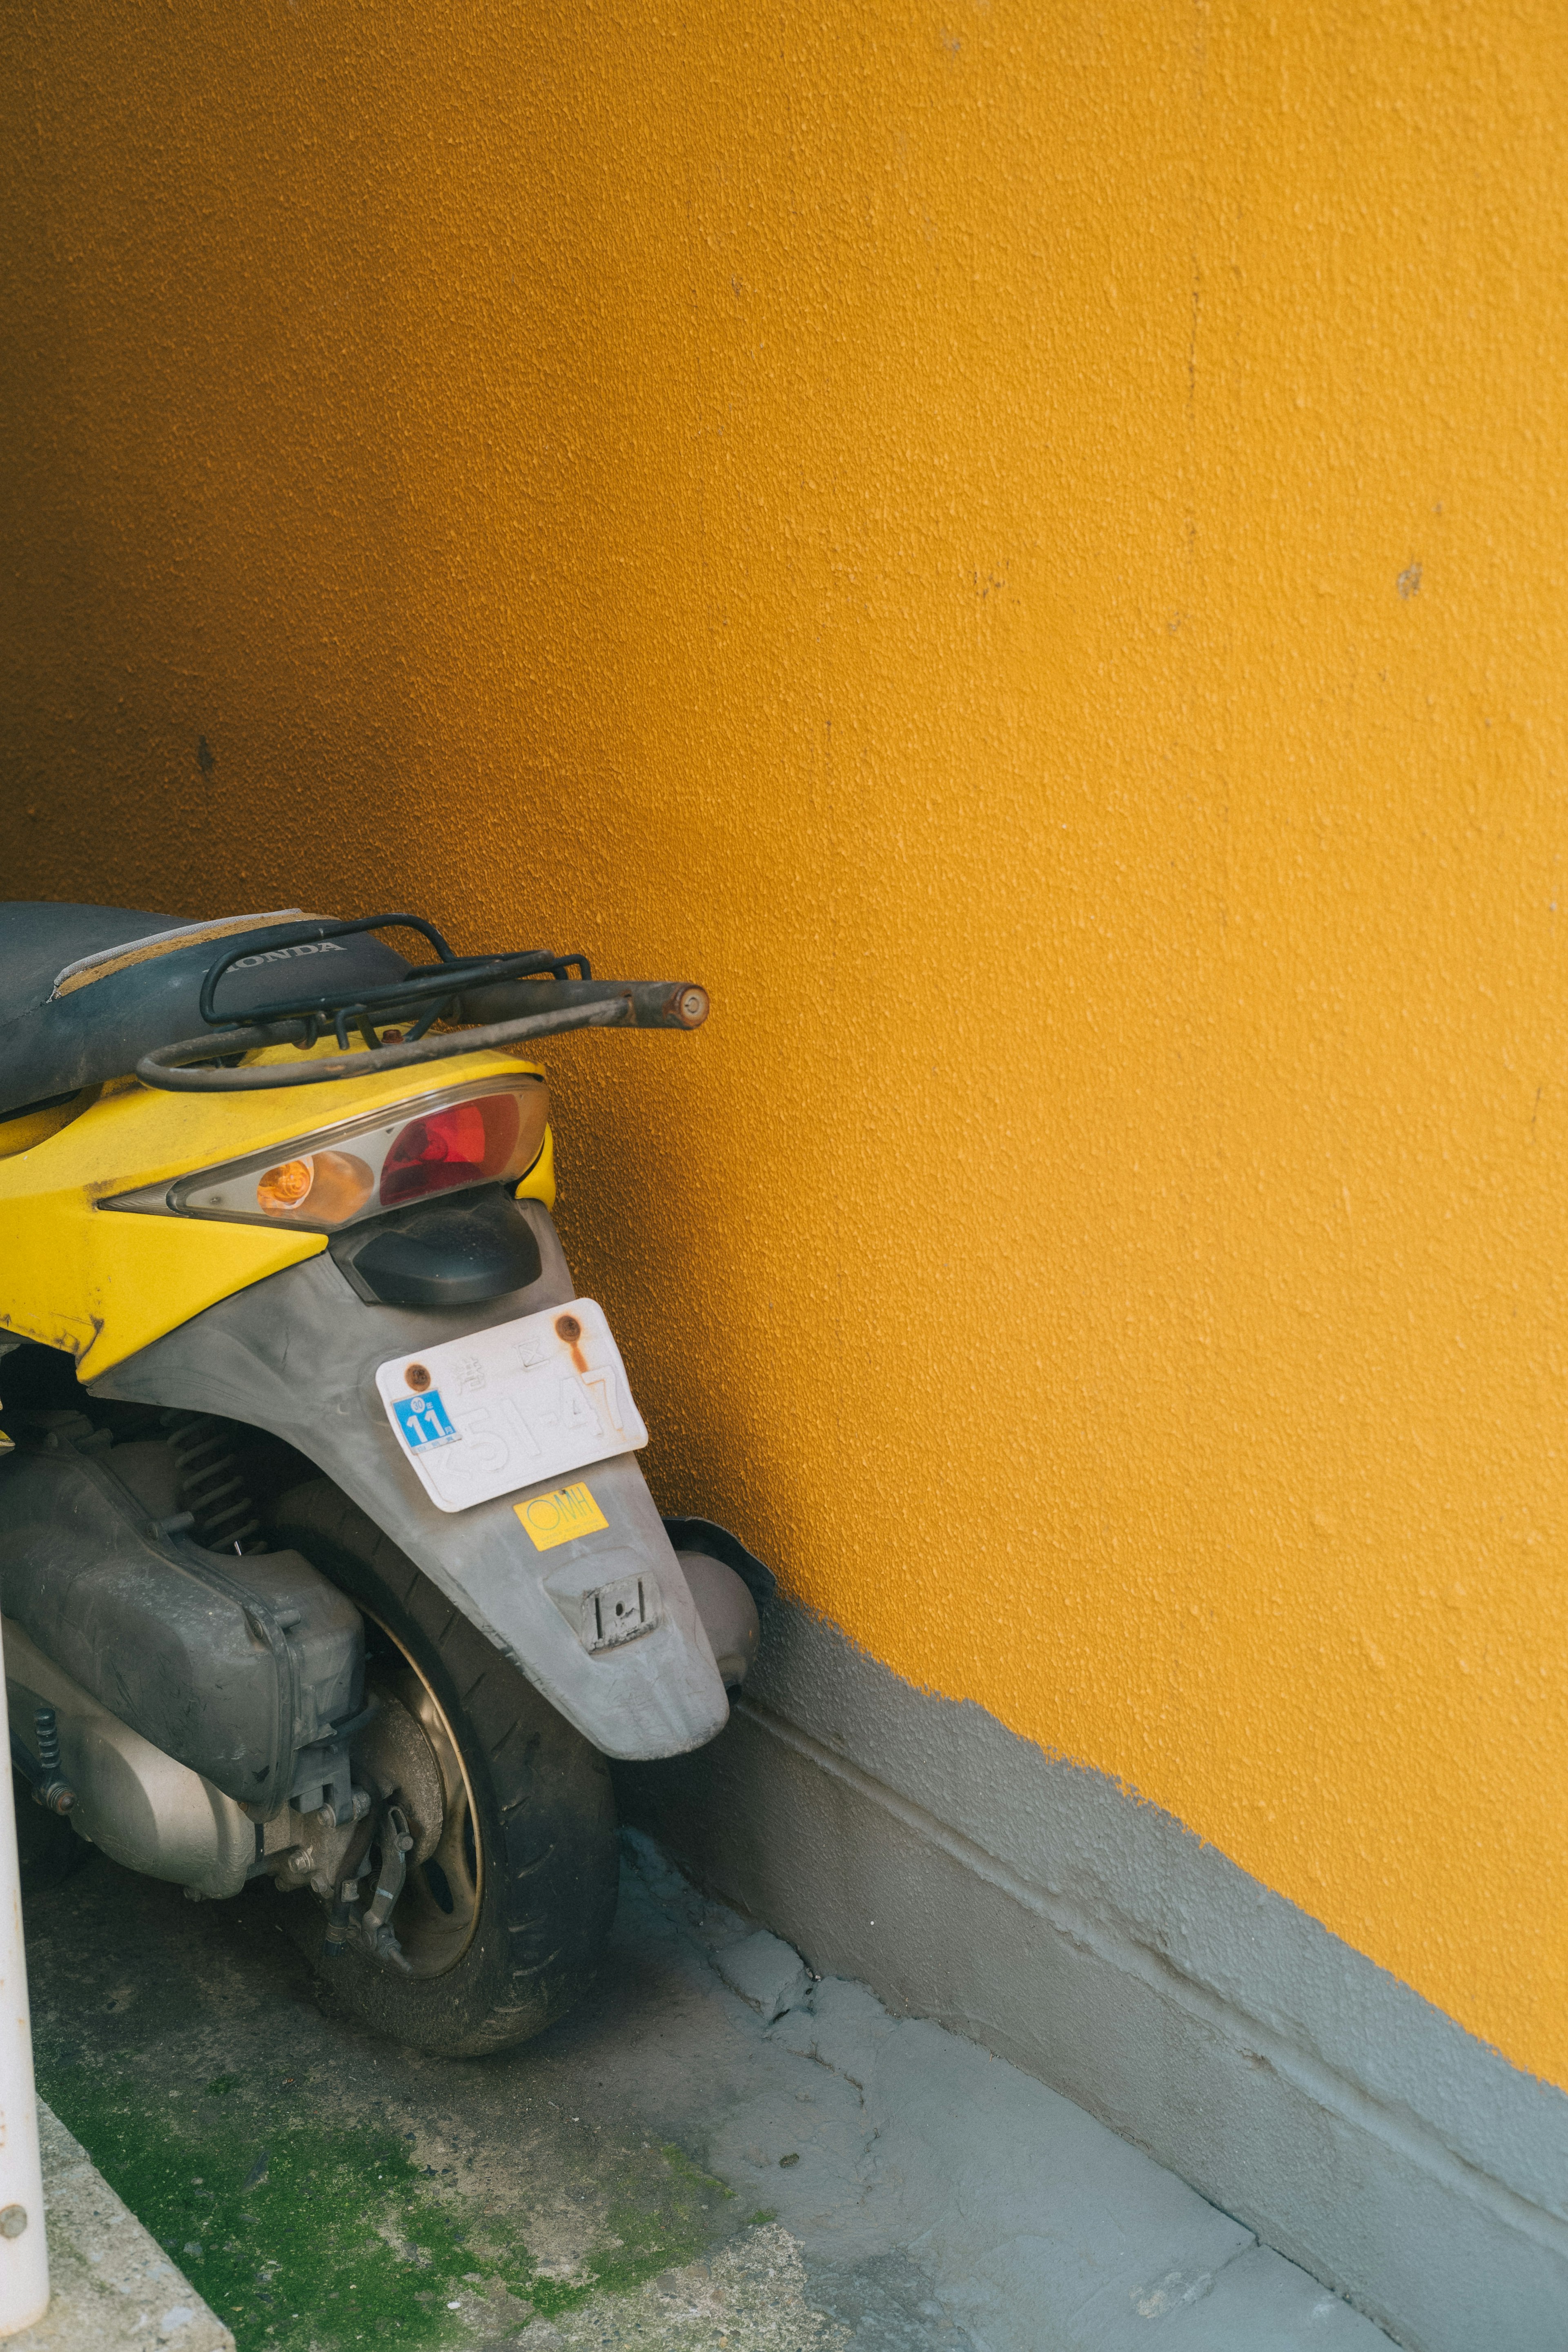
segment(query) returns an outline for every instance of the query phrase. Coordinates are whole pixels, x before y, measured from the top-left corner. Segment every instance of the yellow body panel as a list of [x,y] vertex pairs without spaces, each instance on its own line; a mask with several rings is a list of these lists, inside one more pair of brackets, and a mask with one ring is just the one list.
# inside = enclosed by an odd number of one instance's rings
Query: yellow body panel
[[218,1300],[325,1248],[324,1235],[190,1219],[99,1212],[77,1191],[63,1189],[5,1204],[6,1283],[0,1328],[76,1355],[79,1378],[89,1381]]
[[556,1189],[553,1163],[553,1137],[552,1129],[547,1127],[543,1142],[538,1160],[515,1189],[514,1197],[520,1200],[537,1199],[548,1210],[552,1211],[555,1205]]
[[[0,1161],[0,1328],[74,1354],[80,1380],[92,1380],[226,1296],[325,1249],[321,1233],[104,1209],[106,1199],[299,1139],[366,1111],[406,1100],[412,1111],[425,1094],[528,1068],[508,1055],[479,1054],[425,1067],[366,1075],[350,1081],[252,1095],[174,1095],[121,1081],[78,1118]],[[552,1156],[548,1133],[543,1151],[518,1191],[524,1196],[553,1202]]]
[[89,1087],[66,1101],[0,1122],[0,1160],[29,1150],[73,1122],[96,1100],[100,1089]]

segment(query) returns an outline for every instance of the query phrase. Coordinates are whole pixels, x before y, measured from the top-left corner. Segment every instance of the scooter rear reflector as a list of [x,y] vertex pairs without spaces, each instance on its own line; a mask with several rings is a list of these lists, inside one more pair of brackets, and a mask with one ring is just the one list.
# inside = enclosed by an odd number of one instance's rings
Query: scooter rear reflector
[[402,1450],[437,1507],[451,1513],[521,1489],[551,1486],[565,1474],[647,1445],[647,1433],[630,1394],[623,1364],[601,1307],[581,1299],[388,1360],[376,1371],[377,1389]]

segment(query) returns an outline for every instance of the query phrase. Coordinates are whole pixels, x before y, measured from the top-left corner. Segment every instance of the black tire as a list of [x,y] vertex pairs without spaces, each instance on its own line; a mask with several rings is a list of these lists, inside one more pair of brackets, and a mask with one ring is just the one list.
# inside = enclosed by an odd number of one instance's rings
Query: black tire
[[[281,1897],[287,1925],[324,1980],[328,2007],[352,2015],[374,2031],[436,2055],[473,2056],[517,2044],[535,2035],[570,2009],[596,1974],[615,1912],[618,1861],[614,1800],[606,1760],[501,1656],[389,1538],[333,1485],[321,1479],[289,1492],[272,1512],[272,1541],[299,1550],[365,1612],[370,1643],[386,1658],[394,1643],[437,1704],[459,1756],[467,1787],[472,1888],[468,1944],[447,1963],[438,1947],[428,1973],[401,1974],[354,1942],[334,1957],[324,1953],[325,1908],[304,1888]],[[415,1898],[412,1885],[391,1920]]]

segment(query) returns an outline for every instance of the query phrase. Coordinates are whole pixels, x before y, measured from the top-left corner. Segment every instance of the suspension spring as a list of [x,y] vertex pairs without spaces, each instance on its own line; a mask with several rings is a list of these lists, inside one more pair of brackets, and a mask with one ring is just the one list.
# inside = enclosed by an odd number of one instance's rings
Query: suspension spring
[[172,1411],[162,1417],[179,1476],[181,1507],[192,1514],[196,1539],[207,1549],[242,1554],[267,1550],[260,1522],[238,1463],[234,1423],[216,1416]]

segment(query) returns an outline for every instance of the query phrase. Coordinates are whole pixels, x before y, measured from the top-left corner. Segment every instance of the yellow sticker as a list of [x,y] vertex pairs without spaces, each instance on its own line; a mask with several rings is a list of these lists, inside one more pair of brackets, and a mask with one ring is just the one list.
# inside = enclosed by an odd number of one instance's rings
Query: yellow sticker
[[537,1549],[546,1550],[580,1536],[607,1528],[608,1523],[584,1484],[578,1484],[514,1506],[514,1511]]

